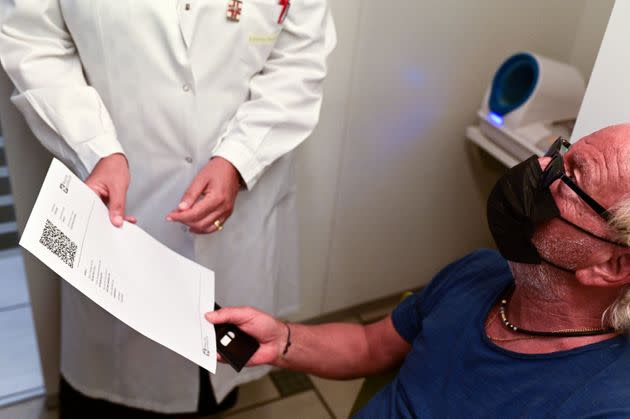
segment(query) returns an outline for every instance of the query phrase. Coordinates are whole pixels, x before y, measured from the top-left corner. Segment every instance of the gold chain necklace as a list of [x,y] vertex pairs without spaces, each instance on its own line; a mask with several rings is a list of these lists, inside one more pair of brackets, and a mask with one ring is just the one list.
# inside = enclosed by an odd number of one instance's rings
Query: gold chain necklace
[[514,286],[512,286],[501,300],[499,309],[499,313],[503,324],[507,329],[517,333],[523,334],[534,337],[536,336],[543,337],[579,337],[601,335],[615,332],[614,328],[593,328],[571,329],[544,331],[528,330],[515,325],[508,320],[507,315],[509,300],[514,290]]
[[[534,339],[537,337],[533,336],[523,336],[507,338],[502,338],[494,337],[488,334],[485,335],[492,341],[495,342],[509,342]],[[497,309],[497,312],[492,317],[490,321],[486,323],[485,328],[486,326],[486,330],[489,330],[489,328],[495,321],[499,316],[499,312]]]

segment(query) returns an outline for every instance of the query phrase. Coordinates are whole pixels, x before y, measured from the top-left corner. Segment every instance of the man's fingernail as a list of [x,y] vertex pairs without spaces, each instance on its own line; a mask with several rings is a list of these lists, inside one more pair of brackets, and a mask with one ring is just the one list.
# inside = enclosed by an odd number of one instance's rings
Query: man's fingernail
[[171,217],[169,216],[167,216],[166,219],[168,221],[173,221]]
[[123,217],[119,215],[118,215],[114,217],[114,223],[118,225],[122,225],[123,221]]
[[187,202],[183,201],[178,205],[178,208],[181,210],[185,210],[189,208],[189,204]]

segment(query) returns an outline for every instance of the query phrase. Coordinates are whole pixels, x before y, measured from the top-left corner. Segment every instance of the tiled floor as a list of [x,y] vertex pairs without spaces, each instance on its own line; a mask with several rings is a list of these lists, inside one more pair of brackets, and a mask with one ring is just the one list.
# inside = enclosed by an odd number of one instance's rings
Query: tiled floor
[[314,391],[308,391],[287,398],[283,398],[267,404],[227,416],[232,419],[267,419],[290,418],[300,418],[304,419],[313,418],[330,418],[331,416],[325,405]]
[[43,394],[43,383],[32,318],[21,255],[18,249],[0,251],[0,406],[30,397]]
[[44,405],[44,397],[37,397],[37,398],[20,403],[1,408],[0,411],[0,419],[58,419],[58,412],[55,410],[47,410]]
[[335,418],[347,418],[353,405],[355,399],[363,383],[364,379],[358,379],[346,381],[332,380],[323,379],[318,377],[311,377],[317,390],[321,395],[326,404],[330,408]]
[[[215,415],[211,419],[273,419],[296,418],[305,419],[336,418],[347,418],[351,408],[362,384],[364,379],[344,381],[328,380],[299,373],[284,372],[279,370],[259,380],[241,386],[237,405],[221,415]],[[373,321],[387,314],[398,302],[398,297],[394,297],[316,319],[312,323],[323,321],[368,322]],[[44,408],[43,397],[0,409],[0,419],[58,419],[56,410],[49,411]]]
[[29,300],[23,265],[19,248],[0,252],[0,309],[6,310],[6,308],[17,305],[28,304]]

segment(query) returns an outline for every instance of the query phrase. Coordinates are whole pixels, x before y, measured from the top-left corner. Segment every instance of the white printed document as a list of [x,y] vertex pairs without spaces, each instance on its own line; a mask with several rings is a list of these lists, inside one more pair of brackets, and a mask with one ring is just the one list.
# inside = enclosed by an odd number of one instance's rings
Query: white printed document
[[110,222],[107,209],[98,196],[58,160],[54,159],[50,167],[41,190],[20,241],[21,245],[73,286],[107,311],[140,333],[172,350],[213,373],[216,369],[216,347],[214,327],[204,319],[204,313],[214,309],[214,272],[172,251],[135,225],[125,222],[122,228],[115,228]]

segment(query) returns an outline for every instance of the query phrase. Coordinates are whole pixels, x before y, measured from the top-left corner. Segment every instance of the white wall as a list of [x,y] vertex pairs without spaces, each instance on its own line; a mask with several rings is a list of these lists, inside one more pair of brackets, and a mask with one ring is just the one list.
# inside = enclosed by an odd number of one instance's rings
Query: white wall
[[569,63],[577,67],[585,76],[587,81],[594,64],[615,0],[587,0],[584,5],[579,23],[576,28],[576,33],[573,46],[569,60]]
[[630,67],[630,50],[628,46],[630,31],[628,24],[630,17],[630,0],[621,0],[616,3],[610,19],[610,24],[605,34],[604,42],[597,58],[572,137],[572,141],[606,126],[619,123],[630,123],[630,79],[627,72]]
[[299,168],[298,191],[298,199],[301,246],[301,267],[302,309],[295,318],[306,318],[321,314],[325,282],[328,275],[328,271],[333,222],[337,193],[337,185],[350,104],[350,90],[352,85],[358,30],[362,0],[332,0],[333,15],[336,23],[338,42],[336,49],[329,61],[329,73],[326,83],[325,93],[320,122],[314,134],[299,149],[297,163]]
[[485,198],[499,172],[468,147],[463,136],[465,127],[473,122],[484,91],[498,65],[510,54],[525,49],[577,65],[588,77],[606,22],[612,1],[548,0],[513,1],[400,0],[394,3],[356,0],[331,0],[341,43],[332,57],[322,119],[318,130],[299,152],[303,169],[301,175],[302,280],[304,309],[297,317],[308,317],[423,285],[445,264],[475,248],[492,244],[485,222]]

